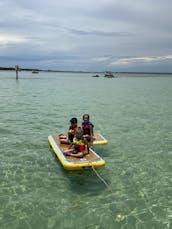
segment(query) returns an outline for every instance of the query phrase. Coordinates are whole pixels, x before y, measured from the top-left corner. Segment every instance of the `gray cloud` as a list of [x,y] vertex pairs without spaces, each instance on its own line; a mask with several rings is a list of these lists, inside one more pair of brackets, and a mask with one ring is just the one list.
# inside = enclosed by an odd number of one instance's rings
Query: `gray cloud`
[[[171,25],[172,17],[171,12],[172,4],[171,0],[160,1],[146,0],[140,1],[124,0],[126,1],[114,0],[100,0],[97,4],[96,0],[79,1],[79,0],[50,1],[40,0],[34,1],[18,0],[0,1],[0,55],[1,65],[10,66],[17,62],[24,67],[32,67],[65,70],[65,69],[78,70],[110,70],[115,71],[125,69],[132,70],[136,69],[141,71],[147,69],[155,70],[158,69],[164,71],[166,67],[172,70],[171,58],[163,58],[172,55],[172,29]],[[144,58],[151,60],[159,60],[146,62]],[[125,60],[127,64],[124,65]]]
[[69,29],[67,30],[74,34],[79,35],[94,36],[102,36],[113,37],[126,36],[130,36],[133,34],[126,32],[116,32],[100,31],[96,30],[90,31],[81,30],[73,29]]

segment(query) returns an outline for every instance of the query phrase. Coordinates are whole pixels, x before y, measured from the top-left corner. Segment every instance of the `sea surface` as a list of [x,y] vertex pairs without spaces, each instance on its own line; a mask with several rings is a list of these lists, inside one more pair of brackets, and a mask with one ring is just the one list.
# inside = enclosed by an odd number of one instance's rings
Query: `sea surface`
[[[35,74],[25,71],[19,72],[19,79],[15,80],[15,71],[0,71],[0,228],[5,229],[126,229],[165,229],[172,228],[172,75],[150,74],[117,74],[118,78],[108,79],[102,76],[95,78],[89,73],[64,73],[42,72]],[[70,117],[77,117],[80,124],[84,113],[89,113],[96,130],[102,134],[109,141],[109,145],[93,147],[95,151],[106,161],[106,166],[98,170],[68,171],[64,170],[49,145],[47,139],[51,133],[66,133],[69,126]]]

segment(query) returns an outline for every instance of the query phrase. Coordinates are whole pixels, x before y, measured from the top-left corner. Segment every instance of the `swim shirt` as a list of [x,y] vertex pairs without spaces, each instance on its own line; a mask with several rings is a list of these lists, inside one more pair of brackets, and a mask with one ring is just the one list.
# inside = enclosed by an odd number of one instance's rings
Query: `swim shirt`
[[84,136],[85,135],[91,135],[90,131],[90,127],[91,125],[93,129],[94,127],[94,126],[90,121],[86,123],[84,122],[82,122],[82,127]]

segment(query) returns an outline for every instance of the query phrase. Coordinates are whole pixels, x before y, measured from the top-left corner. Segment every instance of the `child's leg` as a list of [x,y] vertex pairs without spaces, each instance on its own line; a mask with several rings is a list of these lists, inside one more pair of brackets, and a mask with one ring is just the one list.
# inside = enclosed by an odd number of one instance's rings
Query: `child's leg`
[[62,152],[64,153],[69,152],[73,153],[73,149],[66,149]]
[[85,155],[84,154],[83,152],[80,152],[76,153],[71,153],[71,156],[79,158],[81,158]]
[[60,143],[63,144],[69,144],[69,143],[68,139],[60,139]]
[[67,139],[67,136],[66,135],[63,135],[59,136],[59,139]]

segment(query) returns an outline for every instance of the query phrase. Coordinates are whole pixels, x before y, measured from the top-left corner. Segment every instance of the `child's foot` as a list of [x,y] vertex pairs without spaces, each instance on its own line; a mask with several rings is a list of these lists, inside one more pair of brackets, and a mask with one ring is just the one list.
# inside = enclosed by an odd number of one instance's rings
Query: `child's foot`
[[89,152],[85,151],[87,152],[84,152],[83,156],[84,154],[84,156],[89,154]]
[[59,133],[59,137],[62,136],[63,136],[65,135],[61,133],[60,135]]

